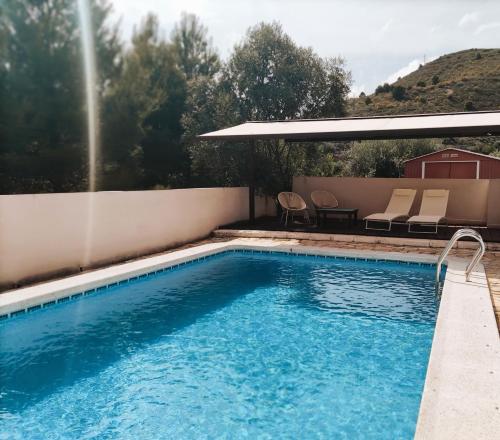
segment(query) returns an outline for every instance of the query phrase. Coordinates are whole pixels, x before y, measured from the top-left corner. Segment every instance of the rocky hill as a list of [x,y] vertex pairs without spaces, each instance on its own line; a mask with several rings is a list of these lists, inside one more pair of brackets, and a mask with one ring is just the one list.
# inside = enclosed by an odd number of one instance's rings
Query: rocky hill
[[[381,84],[373,94],[351,99],[349,103],[349,116],[371,116],[376,115],[434,113],[485,110],[500,110],[500,49],[471,49],[441,56],[435,60],[419,67],[419,69],[399,79],[392,84]],[[500,154],[500,138],[477,139],[448,139],[443,141],[444,144],[466,147],[486,153]]]
[[500,49],[471,49],[441,56],[437,59],[422,66],[417,70],[391,84],[381,85],[374,94],[350,100],[349,110],[351,115],[358,116],[381,114],[400,114],[446,112],[500,109]]

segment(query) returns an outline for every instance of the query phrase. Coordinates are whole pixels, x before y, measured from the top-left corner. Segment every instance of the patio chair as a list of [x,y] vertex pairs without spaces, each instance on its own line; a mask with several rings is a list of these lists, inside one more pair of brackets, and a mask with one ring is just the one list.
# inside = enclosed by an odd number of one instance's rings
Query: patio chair
[[[392,193],[391,198],[384,213],[374,213],[364,218],[365,222],[365,229],[390,231],[394,221],[401,220],[405,220],[409,217],[409,213],[413,203],[416,193],[416,189],[394,189]],[[369,222],[374,222],[387,223],[389,228],[381,228],[369,227]]]
[[408,219],[408,232],[421,233],[429,232],[429,231],[419,231],[411,230],[411,226],[417,224],[421,226],[434,226],[435,230],[430,232],[437,233],[438,231],[438,225],[442,220],[446,220],[446,214],[449,195],[449,190],[439,189],[429,189],[423,191],[422,201],[419,214]]
[[311,199],[316,209],[317,208],[337,208],[339,205],[338,201],[332,193],[328,191],[322,190],[316,190],[311,193]]
[[310,224],[310,219],[309,214],[306,203],[303,198],[299,195],[293,192],[282,192],[278,194],[278,201],[282,209],[281,223],[284,219],[285,226],[287,226],[289,218],[293,221],[294,216],[300,215]]

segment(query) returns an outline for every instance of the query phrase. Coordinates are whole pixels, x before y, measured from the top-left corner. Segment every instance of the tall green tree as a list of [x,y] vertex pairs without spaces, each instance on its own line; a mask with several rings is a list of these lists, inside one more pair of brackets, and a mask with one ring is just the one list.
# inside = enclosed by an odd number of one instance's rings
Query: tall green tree
[[[2,192],[29,192],[81,190],[87,188],[86,175],[87,163],[84,90],[83,86],[80,35],[76,5],[73,0],[4,0],[1,6],[0,25],[2,40],[0,53],[2,106],[2,124],[0,128],[0,183]],[[116,74],[120,47],[115,28],[108,26],[109,4],[103,0],[92,1],[93,18],[93,30],[99,68],[99,82],[96,86],[100,95],[105,92],[106,86]]]
[[[187,133],[208,131],[246,120],[271,120],[341,116],[345,114],[346,100],[350,85],[350,75],[344,68],[342,60],[337,58],[321,58],[310,49],[298,46],[282,29],[278,23],[262,24],[249,29],[245,38],[234,50],[220,76],[197,84],[189,98],[188,116],[184,118]],[[258,184],[266,193],[273,193],[291,186],[291,181],[294,174],[311,171],[316,165],[310,161],[314,156],[309,149],[318,148],[312,145],[292,145],[275,142],[263,142],[258,144]],[[244,152],[246,147],[239,145],[224,145],[220,143],[194,143],[191,149],[195,177],[208,174],[216,182],[223,180],[235,184],[243,184],[249,173],[242,173],[241,169],[246,167],[248,159]],[[224,164],[233,164],[230,168],[224,167],[226,175],[222,176],[220,167],[212,165],[207,169],[211,157],[217,157]]]
[[199,77],[211,77],[219,71],[220,67],[220,61],[216,51],[213,47],[211,40],[208,36],[208,29],[202,24],[197,16],[193,14],[182,13],[180,21],[175,26],[171,36],[171,39],[177,58],[178,65],[189,81]]
[[160,38],[158,17],[150,14],[132,37],[132,46],[124,55],[122,75],[111,88],[106,104],[107,123],[106,136],[106,188],[139,186],[144,188],[189,186],[193,184],[190,177],[191,160],[184,142],[184,128],[181,121],[186,111],[186,101],[191,88],[196,89],[198,81],[213,77],[220,67],[219,59],[207,35],[207,30],[195,15],[184,14],[173,30],[170,42]]
[[228,143],[213,143],[199,142],[195,137],[202,133],[237,124],[242,120],[238,103],[231,92],[231,85],[225,78],[201,77],[190,82],[187,104],[187,110],[184,114],[182,122],[185,129],[185,142],[191,154],[191,164],[192,168],[191,181],[192,186],[224,186],[239,185],[245,182],[248,167],[245,159],[247,152],[247,145]]
[[188,159],[181,149],[181,138],[183,130],[180,122],[186,97],[186,81],[177,65],[173,46],[159,38],[159,24],[156,16],[150,14],[133,35],[131,48],[125,53],[121,75],[111,86],[105,101],[105,128],[103,137],[105,172],[105,187],[109,189],[166,186],[184,183],[182,176],[188,166]]
[[310,48],[298,47],[278,23],[266,24],[262,23],[249,29],[243,42],[235,47],[234,51],[228,62],[225,73],[227,78],[232,85],[232,92],[240,104],[242,116],[248,120],[261,120],[328,117],[345,115],[346,96],[349,91],[350,77],[343,67],[342,60],[335,58],[321,58]]

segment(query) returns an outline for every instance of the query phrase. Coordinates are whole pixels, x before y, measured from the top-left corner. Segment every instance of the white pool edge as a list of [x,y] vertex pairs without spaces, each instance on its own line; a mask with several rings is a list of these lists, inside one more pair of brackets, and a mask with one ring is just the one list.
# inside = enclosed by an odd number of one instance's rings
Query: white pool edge
[[[448,266],[435,331],[415,435],[417,439],[490,439],[499,434],[500,426],[500,343],[485,273],[482,264],[473,274],[471,282],[465,283],[464,269],[469,261],[460,258],[450,257],[447,262]],[[228,242],[211,243],[101,269],[0,294],[0,316],[38,307],[42,304],[63,299],[104,286],[110,285],[223,252],[240,249],[285,252],[366,259],[377,259],[423,263],[435,263],[436,256],[409,253],[351,250],[297,245],[264,240],[250,242],[245,239],[236,239]]]
[[435,439],[488,439],[499,438],[500,428],[500,341],[486,276],[483,265],[473,274],[470,282],[465,282],[465,271],[468,261],[460,258],[449,258],[445,281],[438,315],[420,408],[415,438],[420,440]]

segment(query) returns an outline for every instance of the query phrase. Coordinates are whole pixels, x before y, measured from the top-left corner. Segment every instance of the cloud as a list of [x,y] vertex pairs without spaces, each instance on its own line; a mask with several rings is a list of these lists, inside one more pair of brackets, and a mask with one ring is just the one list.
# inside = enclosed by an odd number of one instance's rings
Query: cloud
[[[425,63],[423,59],[415,59],[411,61],[406,65],[389,76],[385,82],[390,83],[396,82],[399,77],[403,77],[416,70],[420,67],[418,66]],[[438,57],[434,56],[426,59],[426,63],[434,60]]]
[[492,22],[490,23],[483,24],[479,26],[478,26],[474,32],[475,35],[478,35],[486,31],[493,29],[500,28],[500,22]]
[[423,63],[424,62],[420,59],[415,59],[411,61],[406,65],[390,75],[385,82],[392,83],[396,81],[400,77],[402,77],[418,69],[419,65]]
[[479,19],[479,13],[477,12],[470,12],[472,13],[467,13],[463,15],[458,24],[459,27],[464,27],[468,25],[478,21]]

